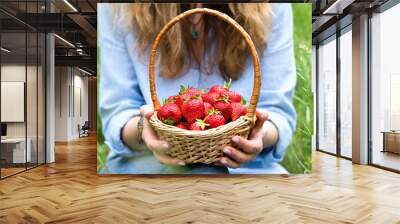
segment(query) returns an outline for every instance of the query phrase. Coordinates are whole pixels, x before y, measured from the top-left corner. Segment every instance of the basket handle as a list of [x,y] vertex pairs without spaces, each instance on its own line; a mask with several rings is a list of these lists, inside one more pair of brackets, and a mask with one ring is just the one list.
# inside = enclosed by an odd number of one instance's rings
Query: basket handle
[[246,116],[250,118],[254,118],[256,107],[258,102],[260,90],[261,83],[260,72],[260,67],[258,55],[256,49],[252,40],[250,36],[244,29],[241,25],[240,25],[233,19],[227,15],[219,11],[206,8],[196,8],[184,12],[178,15],[167,23],[162,29],[157,36],[152,46],[150,54],[149,69],[149,77],[151,97],[155,111],[160,108],[160,104],[157,96],[154,78],[155,76],[155,71],[154,66],[157,49],[161,40],[165,35],[176,23],[185,18],[191,15],[195,14],[202,13],[214,16],[226,22],[234,27],[241,35],[244,39],[251,54],[254,66],[254,75],[253,90],[249,106],[247,110]]

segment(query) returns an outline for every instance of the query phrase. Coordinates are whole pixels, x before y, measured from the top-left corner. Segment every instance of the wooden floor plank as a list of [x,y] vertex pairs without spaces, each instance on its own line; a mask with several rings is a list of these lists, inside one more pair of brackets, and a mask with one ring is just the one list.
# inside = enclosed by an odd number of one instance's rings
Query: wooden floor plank
[[349,161],[318,152],[313,153],[313,173],[309,175],[271,176],[220,176],[216,177],[204,176],[157,176],[111,175],[103,176],[96,174],[96,141],[94,136],[78,141],[56,144],[56,163],[42,166],[0,181],[0,223],[400,223],[400,175],[369,166],[354,165]]

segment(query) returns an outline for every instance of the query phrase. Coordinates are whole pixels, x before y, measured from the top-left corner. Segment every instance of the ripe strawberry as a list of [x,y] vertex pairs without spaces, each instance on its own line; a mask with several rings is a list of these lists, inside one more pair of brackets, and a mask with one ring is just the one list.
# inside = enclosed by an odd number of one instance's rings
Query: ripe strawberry
[[209,92],[210,93],[224,94],[224,93],[228,91],[228,89],[223,86],[219,85],[216,85],[212,86]]
[[219,85],[216,85],[212,86],[209,92],[211,93],[214,92],[220,94],[220,95],[226,93],[229,89],[231,85],[231,80],[232,82],[231,78],[230,81],[228,83],[226,82],[225,81],[223,86]]
[[175,103],[176,99],[176,97],[174,96],[170,96],[166,99],[163,99],[163,105],[165,105],[171,103]]
[[183,104],[186,100],[187,101],[193,98],[197,98],[198,95],[195,95],[191,93],[185,93],[179,96],[182,98]]
[[240,103],[242,101],[242,97],[238,92],[232,91],[228,91],[224,94],[229,97],[230,102],[236,102]]
[[184,101],[182,96],[181,95],[177,95],[175,98],[175,102],[180,108],[181,109],[182,109],[183,101]]
[[196,89],[192,87],[190,87],[186,92],[193,95],[202,95],[204,92],[202,90]]
[[246,113],[246,109],[244,105],[241,103],[235,102],[231,104],[232,110],[231,118],[233,122],[234,121],[241,117],[242,115],[243,117]]
[[183,104],[191,99],[201,99],[200,95],[201,96],[203,93],[197,92],[199,90],[193,89],[192,90],[184,91],[181,90],[180,93],[180,95],[176,96],[175,99],[176,104],[182,109]]
[[186,102],[183,103],[182,108],[182,114],[188,123],[193,123],[197,120],[195,119],[203,119],[205,115],[204,112],[204,103],[199,99],[191,99]]
[[214,109],[212,105],[210,103],[206,102],[204,102],[204,114],[207,115],[210,110]]
[[215,103],[220,96],[220,94],[216,92],[208,92],[210,93],[203,94],[202,97],[203,101],[206,102],[210,103],[212,105]]
[[180,87],[179,95],[187,94],[191,96],[195,96],[203,94],[203,92],[202,91],[197,89],[193,87],[186,87],[182,85]]
[[210,110],[209,113],[204,120],[207,125],[211,128],[215,128],[221,126],[225,124],[225,119],[223,115],[220,114],[222,113],[216,110]]
[[157,116],[159,120],[160,120],[164,123],[169,125],[173,125],[179,122],[182,117],[182,113],[178,105],[177,105],[173,103],[168,103],[162,106],[161,106],[157,112]]
[[225,119],[225,121],[227,121],[231,118],[232,108],[230,103],[227,97],[226,96],[222,96],[224,97],[219,98],[217,102],[214,104],[214,108],[219,111],[221,111],[221,112]]
[[175,100],[175,96],[169,96],[167,99],[168,102],[174,102]]
[[178,123],[176,126],[176,127],[187,130],[188,128],[186,124],[182,123]]
[[189,129],[190,130],[205,130],[206,126],[208,126],[203,120],[199,119],[196,120],[196,121],[190,124]]

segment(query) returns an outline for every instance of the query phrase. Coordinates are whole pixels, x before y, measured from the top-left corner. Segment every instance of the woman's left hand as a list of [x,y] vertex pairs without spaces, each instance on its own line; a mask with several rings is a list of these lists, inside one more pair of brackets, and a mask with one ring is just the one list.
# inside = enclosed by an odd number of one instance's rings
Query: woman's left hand
[[263,150],[263,136],[264,138],[263,127],[264,123],[268,120],[268,113],[264,111],[257,110],[256,116],[257,118],[255,125],[252,130],[250,134],[248,139],[238,136],[233,136],[232,140],[237,146],[236,148],[229,146],[225,146],[223,150],[224,153],[224,157],[221,157],[217,165],[221,165],[226,166],[232,168],[238,168],[241,164],[246,163],[255,159],[258,154]]

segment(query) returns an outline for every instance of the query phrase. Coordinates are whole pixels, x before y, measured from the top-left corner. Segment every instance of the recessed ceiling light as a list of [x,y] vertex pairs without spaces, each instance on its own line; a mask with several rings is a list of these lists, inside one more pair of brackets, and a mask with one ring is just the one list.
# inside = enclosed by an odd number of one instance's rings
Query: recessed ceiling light
[[79,70],[84,73],[90,76],[93,74],[85,70],[78,67],[78,71]]
[[324,15],[329,14],[342,14],[344,9],[346,8],[354,2],[356,0],[335,0],[330,6],[324,10],[322,14]]
[[73,11],[78,12],[78,11],[68,0],[64,0],[64,3],[68,5]]
[[60,36],[56,34],[53,35],[68,45],[73,48],[75,48],[75,45],[65,39]]
[[1,49],[0,47],[1,51],[3,51],[7,53],[10,53],[12,51],[4,47],[1,47]]

